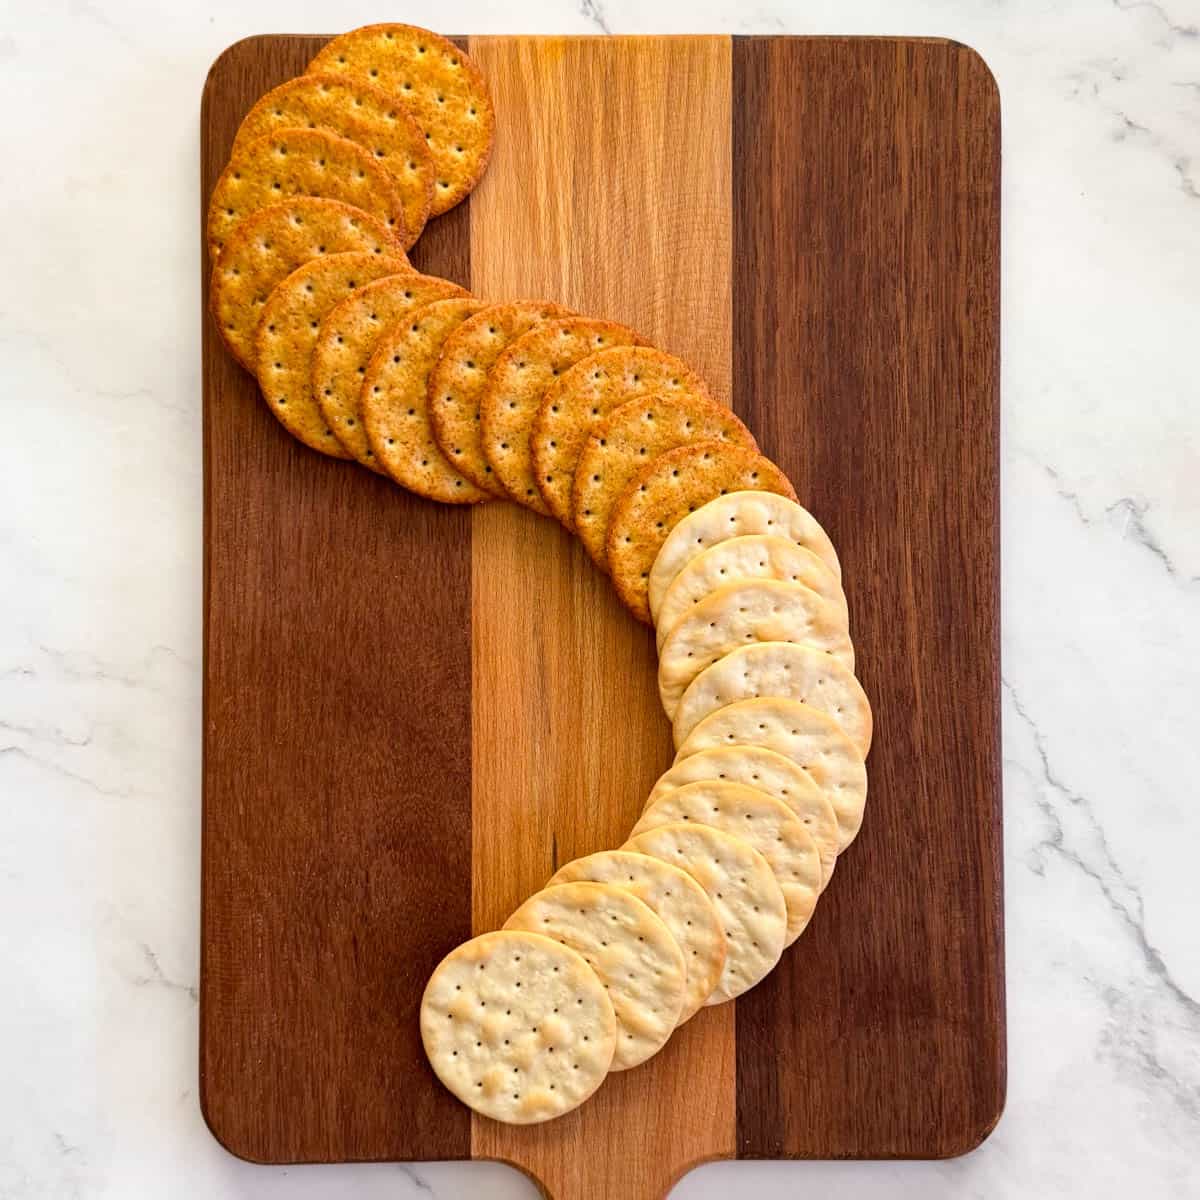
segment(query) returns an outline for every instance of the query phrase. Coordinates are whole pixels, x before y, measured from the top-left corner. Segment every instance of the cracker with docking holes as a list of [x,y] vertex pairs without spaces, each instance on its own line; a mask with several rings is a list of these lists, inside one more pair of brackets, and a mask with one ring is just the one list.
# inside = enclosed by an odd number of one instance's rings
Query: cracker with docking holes
[[720,981],[706,1003],[712,1006],[735,998],[762,980],[777,963],[784,947],[787,929],[787,909],[782,892],[768,861],[744,839],[707,825],[681,821],[641,832],[621,848],[658,857],[689,872],[705,890],[717,911],[726,938],[726,958]]
[[729,409],[707,396],[654,394],[635,398],[613,410],[598,422],[580,452],[572,492],[572,526],[592,558],[602,569],[606,568],[607,538],[613,510],[631,481],[646,465],[669,450],[699,442],[720,441],[757,451],[757,443],[748,429]]
[[697,781],[665,794],[646,808],[631,833],[631,839],[650,829],[680,821],[705,824],[740,837],[759,851],[771,866],[784,897],[787,910],[787,944],[791,944],[807,927],[822,887],[823,878],[819,852],[812,835],[787,805],[752,787],[728,781]]
[[540,322],[569,315],[563,307],[546,301],[528,301],[492,305],[466,321],[448,338],[429,380],[429,403],[434,435],[446,457],[476,486],[502,499],[509,494],[497,483],[482,448],[480,404],[489,373],[505,347]]
[[719,980],[725,959],[725,942],[721,925],[711,901],[696,881],[684,871],[659,859],[625,850],[611,850],[595,853],[568,863],[558,870],[546,886],[551,887],[561,883],[587,881],[611,884],[629,891],[645,904],[663,921],[682,951],[686,975],[685,996],[678,1023],[683,1024],[702,1007]]
[[267,406],[291,434],[310,447],[336,458],[351,458],[329,428],[311,391],[312,354],[321,322],[328,311],[357,288],[387,275],[410,272],[406,258],[360,252],[322,255],[300,266],[271,292],[260,318],[256,336],[257,376]]
[[357,461],[383,473],[376,463],[363,426],[360,399],[367,366],[383,333],[396,323],[406,319],[417,309],[439,300],[470,297],[466,290],[446,279],[414,273],[407,276],[381,279],[361,289],[330,311],[322,323],[313,355],[313,390],[329,428]]
[[452,950],[435,969],[424,992],[420,1012],[421,1035],[427,1057],[438,1078],[460,1101],[489,1118],[513,1124],[531,1124],[555,1118],[577,1107],[591,1095],[607,1076],[615,1048],[617,1027],[613,1006],[602,983],[577,952],[541,934],[502,930],[477,936]]
[[703,442],[666,452],[643,469],[632,481],[615,506],[609,528],[606,554],[609,571],[621,599],[640,621],[651,623],[647,588],[652,567],[667,536],[685,517],[717,497],[731,491],[749,488],[775,492],[794,499],[792,484],[774,463],[751,450],[721,442]]
[[545,393],[532,427],[530,443],[535,481],[549,510],[568,528],[572,528],[572,492],[579,455],[595,424],[617,407],[642,395],[709,396],[707,384],[679,358],[648,346],[620,346],[597,352],[565,371]]
[[237,226],[254,212],[291,197],[306,196],[338,200],[358,207],[389,227],[402,247],[409,245],[400,190],[392,176],[378,162],[373,154],[357,143],[321,129],[283,129],[265,135],[237,149],[215,185],[208,208],[207,235],[210,254],[215,260]]
[[717,590],[689,610],[679,621],[662,646],[658,675],[660,698],[667,716],[674,720],[683,693],[701,671],[739,647],[752,642],[796,642],[810,644],[842,662],[852,673],[854,662],[853,646],[836,610],[809,588],[788,582],[760,579],[737,583]]
[[499,356],[490,373],[480,402],[482,447],[495,477],[511,498],[544,515],[551,513],[535,484],[530,447],[531,427],[545,393],[557,377],[579,361],[607,347],[642,344],[641,337],[616,322],[578,316],[540,323],[513,341]]
[[412,246],[428,220],[434,187],[433,160],[421,129],[407,107],[382,90],[345,75],[311,74],[292,79],[267,92],[251,109],[237,130],[232,151],[235,156],[244,145],[268,134],[287,129],[320,129],[347,139],[368,150],[393,179],[400,193],[404,216],[404,245]]
[[700,720],[719,708],[746,699],[776,696],[802,701],[829,714],[848,735],[865,758],[869,752],[872,734],[872,714],[868,698],[856,677],[841,661],[808,644],[769,641],[738,647],[699,673],[684,692],[674,717],[674,741],[678,747]]
[[428,378],[448,335],[483,307],[485,303],[468,297],[436,301],[414,311],[409,317],[393,325],[380,340],[364,374],[360,399],[363,423],[374,458],[394,481],[425,498],[446,503],[476,503],[489,499],[490,494],[476,487],[443,455],[434,438],[428,412]]
[[857,747],[828,714],[795,700],[775,697],[742,701],[716,710],[697,725],[676,755],[678,762],[704,750],[741,745],[755,745],[778,752],[803,767],[827,796],[837,816],[839,831],[839,854],[854,839],[861,825],[867,794],[867,774],[863,758]]
[[228,348],[242,366],[255,372],[255,337],[260,317],[271,291],[298,267],[319,255],[357,251],[402,258],[403,250],[390,228],[361,210],[338,201],[299,196],[261,210],[238,225],[212,271],[209,300],[210,311]]
[[640,1064],[661,1049],[678,1023],[685,996],[686,971],[681,949],[665,925],[646,904],[624,889],[604,883],[578,881],[548,887],[527,899],[505,923],[505,929],[524,929],[551,937],[579,952],[605,986],[617,1017],[617,1043],[610,1069],[623,1070]]
[[665,795],[687,784],[705,781],[727,781],[752,787],[786,804],[806,827],[816,843],[821,863],[823,886],[832,874],[839,846],[839,832],[836,814],[829,799],[808,773],[792,760],[766,748],[750,745],[728,745],[702,751],[678,760],[657,781],[648,798],[647,807]]
[[435,180],[431,215],[442,214],[467,196],[481,177],[490,158],[495,124],[494,109],[484,78],[470,56],[448,39],[424,29],[407,24],[392,23],[363,26],[332,39],[309,64],[308,73],[348,75],[379,87],[405,104],[421,128],[433,159]]
[[717,588],[745,580],[760,578],[776,579],[804,584],[840,610],[848,628],[848,609],[840,580],[828,565],[811,551],[784,537],[758,534],[732,538],[714,545],[696,556],[682,569],[669,586],[655,615],[657,645],[660,651],[667,635],[685,611]]
[[792,496],[775,494],[773,489],[753,489],[722,494],[680,521],[671,531],[654,561],[649,578],[648,597],[650,610],[656,617],[669,585],[689,562],[712,546],[732,538],[755,534],[782,536],[808,548],[828,565],[840,581],[841,569],[836,552],[828,536],[815,519]]

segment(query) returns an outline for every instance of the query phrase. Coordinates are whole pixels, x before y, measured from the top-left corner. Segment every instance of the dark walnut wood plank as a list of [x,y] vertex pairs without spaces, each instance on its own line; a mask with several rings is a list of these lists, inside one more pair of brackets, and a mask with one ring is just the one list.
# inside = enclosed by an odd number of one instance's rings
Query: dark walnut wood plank
[[766,982],[738,1003],[738,1152],[742,1156],[876,1157],[953,1155],[974,1147],[990,1130],[1002,1110],[1005,1082],[1000,810],[998,541],[999,106],[993,80],[979,56],[951,42],[774,38],[737,40],[734,50],[735,406],[826,526],[841,552],[860,672],[877,716],[864,832],[845,856],[807,934]]

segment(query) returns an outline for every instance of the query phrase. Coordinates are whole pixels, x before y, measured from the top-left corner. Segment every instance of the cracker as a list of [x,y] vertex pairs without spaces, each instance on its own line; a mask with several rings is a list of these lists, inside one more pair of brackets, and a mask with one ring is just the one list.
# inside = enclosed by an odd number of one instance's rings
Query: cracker
[[734,489],[754,488],[794,496],[792,485],[774,463],[750,450],[718,441],[681,447],[661,455],[636,475],[616,504],[609,528],[606,554],[609,571],[621,599],[639,620],[650,624],[651,614],[647,598],[647,585],[652,565],[668,533],[685,517],[714,498]]
[[785,580],[809,587],[841,612],[848,628],[848,609],[841,582],[828,565],[811,551],[784,537],[760,534],[731,538],[712,546],[695,557],[676,576],[667,589],[655,615],[657,645],[660,650],[667,635],[684,612],[717,588],[745,580],[760,578]]
[[689,783],[712,780],[740,783],[757,789],[788,805],[809,831],[816,843],[821,863],[823,885],[832,873],[839,846],[839,832],[836,814],[829,799],[809,774],[792,760],[771,750],[751,745],[723,745],[681,758],[658,779],[647,801],[647,807],[666,794]]
[[646,904],[624,889],[609,884],[583,881],[559,884],[532,895],[505,923],[505,929],[524,929],[550,936],[579,952],[601,980],[611,999],[617,1020],[617,1043],[610,1069],[627,1069],[644,1061],[663,1047],[678,1022],[685,994],[686,971],[681,949],[663,922]]
[[606,349],[584,359],[563,373],[546,392],[532,425],[530,443],[535,481],[550,511],[566,526],[572,529],[572,491],[579,455],[596,422],[617,407],[640,396],[649,394],[706,396],[710,393],[704,381],[680,359],[652,347],[625,346]]
[[804,642],[843,662],[852,673],[854,662],[853,646],[836,610],[814,592],[800,584],[760,579],[734,584],[717,590],[688,610],[665,640],[660,657],[658,677],[660,698],[666,713],[673,720],[686,687],[707,667],[739,647],[752,642]]
[[428,218],[434,190],[434,164],[422,131],[409,110],[385,91],[345,75],[310,74],[287,81],[264,95],[244,118],[234,139],[233,154],[255,139],[283,129],[318,128],[347,139],[369,151],[393,179],[400,193],[404,216],[404,244],[409,247],[420,234]]
[[718,1004],[739,996],[764,978],[778,961],[784,947],[787,929],[787,910],[782,892],[768,861],[744,839],[707,825],[681,821],[641,832],[627,842],[623,848],[660,858],[689,872],[704,889],[715,906],[726,937],[726,959],[720,980],[706,1004]]
[[311,62],[307,72],[345,74],[379,87],[405,103],[423,132],[434,162],[435,182],[431,215],[443,213],[466,197],[483,174],[491,152],[495,122],[494,109],[482,73],[466,53],[444,37],[413,25],[391,23],[364,26],[332,39]]
[[532,423],[544,395],[556,378],[580,360],[608,346],[640,344],[642,340],[628,328],[613,322],[584,317],[571,317],[541,323],[513,341],[500,355],[490,373],[480,403],[483,451],[496,479],[511,498],[547,516],[550,511],[535,484],[529,441]]
[[468,297],[468,291],[447,280],[415,273],[403,278],[382,279],[360,290],[332,310],[322,323],[313,355],[313,390],[327,423],[344,447],[361,463],[379,471],[361,421],[360,394],[366,368],[381,336],[392,325],[407,318],[418,308],[438,300]]
[[475,487],[443,455],[434,439],[428,413],[428,377],[448,335],[485,306],[484,302],[464,297],[433,302],[413,311],[408,318],[393,325],[379,341],[365,372],[360,399],[363,423],[374,458],[394,481],[421,496],[445,503],[475,503],[488,499],[490,494]]
[[853,741],[865,759],[869,752],[872,735],[872,714],[869,701],[858,679],[840,660],[809,645],[786,642],[765,641],[735,649],[699,673],[684,692],[674,717],[673,729],[676,746],[680,746],[697,723],[716,709],[742,700],[776,695],[804,702],[829,714]]
[[580,452],[572,492],[572,524],[596,564],[606,569],[606,544],[613,509],[632,480],[646,465],[669,450],[698,442],[719,441],[757,451],[757,444],[749,430],[727,407],[706,396],[653,394],[633,399],[613,410],[597,424]]
[[683,568],[694,558],[712,546],[732,538],[755,534],[783,536],[811,550],[828,565],[840,581],[841,570],[837,555],[828,536],[815,519],[790,496],[774,494],[771,489],[734,492],[717,497],[682,520],[671,531],[654,561],[649,580],[648,596],[651,613],[657,615],[668,587]]
[[330,309],[358,287],[390,274],[406,273],[410,270],[406,258],[362,252],[323,255],[302,265],[272,291],[262,312],[256,335],[257,374],[262,393],[271,411],[291,434],[308,446],[336,458],[351,458],[326,424],[311,390],[311,358],[321,320]]
[[547,886],[582,880],[610,884],[627,890],[648,906],[665,924],[682,951],[686,977],[684,1000],[678,1021],[681,1025],[701,1008],[720,979],[726,952],[722,927],[711,901],[696,881],[685,872],[659,859],[625,850],[610,850],[595,853],[568,863],[553,876]]
[[847,847],[860,829],[867,793],[867,773],[861,752],[830,716],[801,702],[775,697],[742,701],[717,710],[699,723],[676,753],[678,762],[704,750],[739,745],[755,745],[778,752],[805,769],[830,800],[839,824],[839,853]]
[[255,371],[255,335],[263,307],[274,288],[303,263],[322,254],[356,251],[401,256],[402,249],[389,228],[363,211],[338,201],[301,197],[262,209],[240,224],[213,269],[208,307],[227,346],[244,368]]
[[447,458],[476,486],[502,499],[508,494],[492,477],[492,469],[483,452],[480,428],[480,401],[491,369],[504,348],[539,322],[568,315],[563,307],[543,300],[493,305],[463,323],[447,340],[430,378],[429,391],[430,412],[434,435]]
[[306,196],[337,200],[360,208],[390,228],[402,246],[408,246],[401,193],[392,176],[379,164],[372,153],[356,143],[322,129],[282,129],[247,143],[234,153],[214,187],[208,210],[207,235],[210,254],[215,259],[237,226],[256,211],[291,197]]
[[452,950],[431,974],[420,1008],[420,1029],[426,1055],[439,1080],[462,1102],[487,1117],[512,1124],[531,1124],[555,1118],[577,1107],[597,1089],[608,1073],[615,1047],[617,1027],[613,1006],[602,983],[578,953],[548,937],[523,931],[498,931],[477,936]]

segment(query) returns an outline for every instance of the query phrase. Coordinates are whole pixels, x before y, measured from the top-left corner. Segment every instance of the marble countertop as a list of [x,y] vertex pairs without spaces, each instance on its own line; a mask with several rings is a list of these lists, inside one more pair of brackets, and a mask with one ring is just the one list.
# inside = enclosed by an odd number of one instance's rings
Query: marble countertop
[[[852,0],[811,4],[722,0],[530,0],[505,7],[447,0],[436,7],[439,27],[484,32],[771,32],[947,35],[975,46],[997,74],[1004,105],[1004,723],[1010,1081],[1007,1114],[981,1150],[940,1163],[744,1163],[704,1167],[682,1181],[676,1198],[846,1194],[858,1198],[1183,1196],[1200,1194],[1200,801],[1200,465],[1200,5],[1194,0]],[[9,0],[0,6],[0,254],[8,282],[0,309],[5,434],[0,448],[0,1200],[52,1197],[530,1197],[533,1185],[506,1167],[472,1164],[275,1169],[250,1166],[227,1155],[206,1131],[196,1100],[201,502],[196,112],[206,68],[223,46],[251,32],[340,29],[386,16],[424,20],[416,6],[265,0],[162,6],[149,0]]]

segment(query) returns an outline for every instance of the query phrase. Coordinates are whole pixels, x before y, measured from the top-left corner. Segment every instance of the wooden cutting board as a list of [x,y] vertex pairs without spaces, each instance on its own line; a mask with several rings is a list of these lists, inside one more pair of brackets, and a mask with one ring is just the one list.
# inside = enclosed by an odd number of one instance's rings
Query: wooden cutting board
[[[867,818],[804,935],[765,983],[734,1005],[704,1010],[647,1066],[614,1076],[578,1113],[540,1127],[514,1129],[474,1117],[437,1084],[420,1051],[416,1008],[429,970],[460,939],[496,926],[564,860],[621,843],[672,749],[656,696],[653,634],[628,616],[581,549],[555,522],[503,503],[468,511],[424,502],[352,465],[315,455],[287,436],[204,321],[205,645],[201,1097],[212,1132],[235,1154],[266,1162],[498,1158],[528,1170],[553,1197],[660,1197],[689,1166],[717,1157],[943,1157],[968,1151],[990,1132],[1003,1106],[1005,1072],[999,725],[998,487],[999,103],[987,66],[969,49],[947,41],[839,38],[480,38],[465,41],[491,83],[500,122],[490,172],[469,202],[431,225],[413,261],[493,299],[540,296],[628,323],[691,363],[732,403],[831,534],[842,556],[860,672],[877,714]],[[324,38],[267,36],[236,43],[212,67],[202,107],[202,193],[208,196],[242,114],[263,91],[301,71]]]

